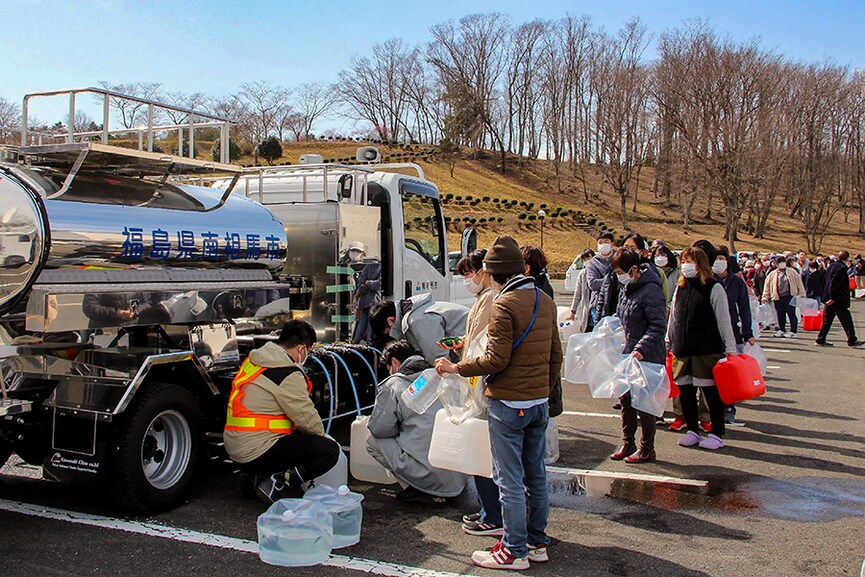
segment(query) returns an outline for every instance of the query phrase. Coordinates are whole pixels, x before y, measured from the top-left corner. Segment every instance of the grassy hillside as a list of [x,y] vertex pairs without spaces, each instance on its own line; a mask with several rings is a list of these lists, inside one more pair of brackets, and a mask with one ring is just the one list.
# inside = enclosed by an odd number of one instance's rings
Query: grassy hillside
[[[600,173],[589,174],[585,182],[591,201],[585,202],[582,182],[568,174],[564,177],[561,195],[546,182],[545,176],[549,168],[546,162],[513,158],[507,175],[501,175],[494,157],[458,161],[452,178],[448,164],[431,146],[419,145],[408,147],[378,145],[385,162],[415,162],[421,165],[429,179],[437,184],[444,200],[445,213],[449,218],[449,242],[451,250],[458,250],[459,232],[466,224],[466,219],[475,219],[473,226],[478,229],[481,246],[488,246],[497,234],[510,233],[522,243],[540,245],[541,225],[536,213],[542,208],[548,213],[544,223],[544,248],[550,260],[550,272],[561,275],[580,250],[595,246],[594,232],[603,224],[619,235],[625,233],[621,228],[618,197],[602,181]],[[690,232],[683,230],[679,207],[664,208],[660,199],[652,196],[654,169],[645,167],[640,177],[637,212],[628,211],[630,229],[649,239],[662,238],[675,248],[688,246],[698,239],[706,238],[717,244],[723,243],[722,207],[718,201],[713,207],[714,221],[704,219],[708,206],[698,204],[692,212],[697,220]],[[758,240],[741,231],[736,248],[740,250],[782,251],[798,249],[805,246],[801,222],[789,217],[781,201],[773,208],[766,237]],[[324,141],[305,143],[285,143],[283,158],[275,163],[297,163],[300,154],[321,154],[326,161],[347,162],[354,158],[356,148],[365,143]],[[858,217],[854,210],[846,223],[843,214],[838,214],[823,244],[822,252],[827,253],[847,249],[852,253],[865,252],[865,239],[857,235]],[[197,148],[201,156],[209,155],[210,145],[202,142]],[[254,164],[253,156],[245,156],[239,161],[243,164]]]

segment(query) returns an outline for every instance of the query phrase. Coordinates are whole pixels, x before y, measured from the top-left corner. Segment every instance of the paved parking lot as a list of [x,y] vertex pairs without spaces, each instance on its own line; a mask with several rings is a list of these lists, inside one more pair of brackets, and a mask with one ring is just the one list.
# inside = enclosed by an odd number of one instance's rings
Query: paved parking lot
[[[619,421],[610,401],[591,399],[585,386],[564,384],[566,414],[559,416],[561,459],[550,472],[553,506],[549,531],[554,540],[548,564],[532,566],[528,573],[540,576],[802,576],[859,575],[865,552],[865,351],[846,348],[839,327],[829,337],[838,345],[831,349],[814,348],[812,335],[800,332],[800,340],[761,339],[770,358],[767,395],[741,405],[738,417],[746,426],[728,429],[727,447],[716,453],[676,446],[677,433],[659,431],[657,438],[658,463],[631,466],[606,458],[619,445]],[[230,466],[216,451],[201,469],[192,500],[174,511],[150,518],[125,518],[103,501],[101,493],[39,481],[37,468],[7,466],[0,477],[0,575],[21,576],[80,575],[345,576],[360,575],[490,575],[498,573],[473,567],[468,558],[474,549],[492,546],[494,539],[463,535],[459,518],[476,507],[470,492],[453,501],[421,506],[397,503],[393,488],[352,482],[352,488],[365,496],[362,541],[356,546],[338,551],[327,566],[288,569],[264,565],[255,554],[255,518],[266,508],[259,502],[240,499]],[[865,304],[855,301],[853,311],[860,337],[865,336]]]

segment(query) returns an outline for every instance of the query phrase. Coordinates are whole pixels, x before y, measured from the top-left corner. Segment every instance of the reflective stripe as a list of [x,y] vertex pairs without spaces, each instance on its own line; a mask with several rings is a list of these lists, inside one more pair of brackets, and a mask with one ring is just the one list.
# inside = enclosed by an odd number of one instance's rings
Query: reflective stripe
[[244,387],[264,372],[266,368],[255,365],[247,358],[242,364],[232,383],[232,389],[228,403],[225,430],[240,432],[249,432],[268,431],[278,434],[291,434],[296,428],[293,422],[284,414],[272,415],[254,413],[246,408],[242,401],[244,394]]

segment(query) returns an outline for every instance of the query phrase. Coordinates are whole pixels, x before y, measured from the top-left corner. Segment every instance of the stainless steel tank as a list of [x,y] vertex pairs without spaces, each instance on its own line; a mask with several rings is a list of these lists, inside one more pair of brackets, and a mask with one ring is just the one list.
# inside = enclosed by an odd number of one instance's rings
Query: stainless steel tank
[[[69,189],[57,197],[66,175],[55,169],[13,167],[6,165],[0,172],[0,313],[4,312],[36,282],[44,270],[123,269],[144,275],[152,269],[219,269],[232,268],[265,269],[275,276],[284,263],[288,243],[283,225],[268,208],[234,194],[221,204],[221,192],[209,188],[173,185],[156,181],[93,173],[77,175]],[[58,275],[54,272],[51,282],[58,282]]]

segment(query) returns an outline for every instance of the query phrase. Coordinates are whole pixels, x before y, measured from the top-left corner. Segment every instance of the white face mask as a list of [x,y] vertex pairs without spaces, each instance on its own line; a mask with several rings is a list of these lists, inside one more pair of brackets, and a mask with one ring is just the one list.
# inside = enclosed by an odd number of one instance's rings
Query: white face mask
[[603,256],[609,255],[612,251],[612,243],[598,243],[598,252]]
[[725,260],[716,260],[713,264],[712,269],[715,274],[721,274],[727,271],[728,266],[728,262]]
[[473,278],[464,278],[464,285],[466,289],[470,294],[475,295],[479,294],[482,291],[483,287],[481,283],[476,283],[475,281],[478,277],[476,274]]
[[666,267],[668,263],[668,257],[664,256],[658,256],[654,258],[654,263],[659,267]]
[[687,278],[694,278],[698,276],[697,267],[695,263],[683,263],[681,266],[681,271],[683,276]]
[[617,274],[618,281],[621,285],[626,286],[631,283],[635,280],[627,273],[623,273],[621,274]]
[[782,270],[786,268],[786,262],[785,262],[782,261],[777,264],[777,268],[782,269]]

